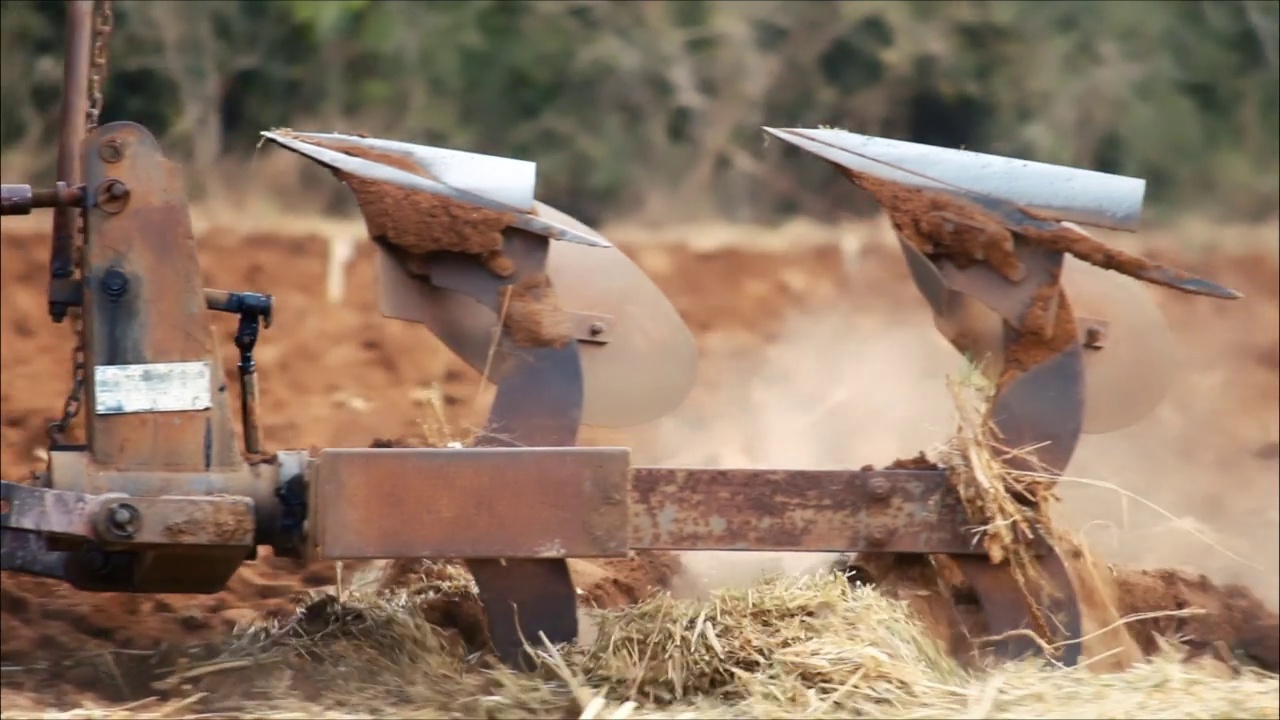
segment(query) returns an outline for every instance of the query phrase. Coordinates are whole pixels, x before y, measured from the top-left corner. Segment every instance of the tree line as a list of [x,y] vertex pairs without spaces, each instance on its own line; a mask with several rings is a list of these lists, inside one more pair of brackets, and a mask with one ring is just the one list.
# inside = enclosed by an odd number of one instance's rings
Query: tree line
[[[798,213],[824,218],[866,206],[826,165],[764,138],[759,126],[836,126],[858,132],[1146,177],[1152,211],[1180,209],[1239,219],[1275,215],[1280,167],[1280,2],[1257,0],[998,1],[620,0],[381,0],[115,0],[103,119],[140,121],[160,137],[168,154],[186,164],[193,194],[226,193],[238,180],[227,168],[254,158],[260,130],[274,127],[350,131],[538,161],[539,197],[589,221],[619,214],[655,220],[713,216],[766,223]],[[0,146],[9,172],[18,158],[40,178],[51,178],[60,92],[64,5],[56,0],[3,0],[0,4]],[[319,183],[307,195],[331,210],[350,202],[337,183]],[[302,170],[279,187],[310,178]]]

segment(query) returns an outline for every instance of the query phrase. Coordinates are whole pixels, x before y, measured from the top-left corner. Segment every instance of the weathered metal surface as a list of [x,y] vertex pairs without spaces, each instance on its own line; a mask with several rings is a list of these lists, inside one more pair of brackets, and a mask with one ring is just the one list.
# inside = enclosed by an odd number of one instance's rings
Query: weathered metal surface
[[[306,138],[337,147],[359,146],[394,155],[421,165],[424,172],[448,170],[445,165],[424,165],[419,152],[406,152],[403,148],[414,148],[435,153],[451,153],[457,156],[471,156],[463,159],[461,164],[476,163],[491,167],[494,162],[518,163],[522,161],[375,139],[323,134],[262,132],[263,136],[286,148],[326,166],[371,180],[428,193],[512,215],[512,226],[549,239],[598,247],[611,247],[609,243],[596,236],[585,234],[543,218],[534,212],[509,204],[500,198],[512,191],[511,187],[496,187],[494,178],[488,178],[481,193],[475,185],[470,189],[456,186],[444,178],[437,180],[388,165],[336,151],[298,138]],[[467,177],[474,179],[479,175],[468,171]],[[534,188],[528,187],[530,197]]]
[[606,314],[577,311],[568,311],[576,341],[597,344],[608,344],[613,333],[613,322],[615,318]]
[[328,449],[317,455],[310,522],[316,557],[325,560],[413,557],[484,559],[595,557],[625,557],[627,553],[627,486],[630,451],[625,448],[465,448],[457,449]]
[[1077,344],[1039,363],[1013,378],[997,391],[988,415],[996,431],[995,436],[1003,447],[1019,452],[1005,459],[1005,463],[1015,469],[1030,472],[1064,472],[1077,448],[1082,430],[1084,406],[1084,370],[1083,349]]
[[180,472],[116,470],[95,465],[87,453],[76,451],[56,451],[50,454],[49,471],[49,485],[51,489],[92,496],[119,493],[135,498],[232,496],[249,498],[253,503],[257,544],[272,544],[279,521],[279,506],[276,493],[281,481],[279,466],[274,463],[258,463],[223,472]]
[[5,184],[0,187],[0,216],[23,215],[29,214],[34,205],[34,192],[30,185],[14,184]]
[[[479,447],[568,447],[576,445],[584,400],[584,382],[579,343],[569,342],[559,347],[523,347],[516,351],[509,329],[503,328],[499,346],[512,359],[502,371],[484,432],[476,441]],[[578,636],[577,593],[565,559],[480,559],[467,561],[485,610],[490,639],[499,658],[509,666],[532,668],[537,662],[525,652],[525,643],[543,638],[554,644],[570,643]],[[507,229],[507,246],[515,265],[514,279],[545,274],[550,243],[529,233]],[[459,287],[480,287],[458,274]],[[475,261],[473,275],[488,274]],[[485,299],[471,295],[482,304]]]
[[239,496],[135,498],[118,493],[90,495],[4,482],[0,486],[4,501],[2,569],[63,579],[80,590],[118,592],[208,593],[220,591],[253,549],[255,526],[253,501]]
[[[697,350],[691,333],[674,307],[649,277],[619,249],[556,243],[550,247],[546,271],[579,341],[584,387],[582,424],[605,427],[624,427],[651,421],[677,408],[691,390],[696,374]],[[385,316],[424,324],[446,345],[473,368],[501,377],[511,352],[501,347],[493,351],[493,339],[500,313],[501,288],[513,281],[487,273],[473,273],[474,259],[464,255],[441,253],[431,260],[432,280],[411,276],[393,255],[379,246],[378,255],[380,307]],[[567,225],[579,226],[578,221],[538,202],[537,211]],[[503,252],[519,265],[522,249],[508,241]],[[595,232],[583,224],[580,232]]]
[[34,576],[67,580],[65,566],[67,553],[49,549],[43,536],[37,533],[8,527],[7,522],[0,529],[0,570],[18,572]]
[[[152,135],[135,123],[116,122],[92,130],[83,147],[83,165],[87,186],[95,189],[93,206],[87,213],[89,236],[85,259],[86,292],[83,301],[89,386],[86,392],[92,411],[87,423],[88,442],[97,465],[139,472],[202,472],[231,471],[244,467],[234,429],[223,371],[212,339],[180,167],[166,160]],[[177,362],[209,362],[211,408],[184,412],[96,415],[94,367]],[[102,188],[124,186],[125,194],[106,192],[114,204],[104,207]]]
[[[321,164],[366,179],[512,213],[514,230],[568,242],[553,244],[545,268],[581,343],[585,388],[582,423],[595,426],[624,427],[652,421],[679,406],[691,389],[695,374],[696,350],[691,333],[667,298],[635,264],[598,232],[568,215],[533,199],[535,165],[522,161],[387,140],[346,135],[290,132],[263,132],[268,139]],[[472,257],[443,252],[431,256],[431,278],[414,277],[384,248],[379,247],[380,307],[385,316],[422,323],[474,369],[500,375],[507,362],[507,353],[490,351],[500,313],[494,292],[459,287],[458,282],[484,284],[493,289],[511,282],[490,273],[455,275],[453,266],[472,267]],[[609,316],[606,323],[592,315]],[[480,300],[479,308],[467,298]]]
[[0,499],[4,502],[3,523],[5,528],[70,536],[91,539],[94,534],[92,522],[94,498],[85,494],[58,491],[24,485],[7,481],[0,481]]
[[[1023,329],[1023,322],[1028,308],[1034,304],[1043,288],[1057,283],[1060,276],[1063,259],[1062,253],[1035,246],[1022,239],[1015,239],[1016,255],[1026,271],[1026,277],[1018,283],[1011,283],[986,264],[975,264],[963,269],[946,260],[938,260],[937,265],[949,288],[970,297],[976,298],[993,311],[1007,324],[1018,329]],[[1044,315],[1051,318],[1056,316],[1058,295],[1056,294],[1044,302]]]
[[631,547],[673,550],[729,550],[916,553],[982,553],[960,502],[943,471],[901,471],[710,469],[639,467],[632,470],[630,509]]
[[[1057,647],[1056,661],[1068,667],[1078,664],[1082,650],[1082,619],[1077,597],[1068,572],[1060,556],[1055,550],[1036,558],[1041,577],[1049,587],[1036,587],[1024,592],[1007,564],[995,565],[985,556],[956,556],[953,560],[979,599],[987,626],[990,646],[997,656],[1007,659],[1017,659],[1044,654],[1042,642]],[[1036,627],[1037,623],[1027,604],[1028,594],[1036,601],[1044,627]],[[1050,637],[1038,637],[1047,631]]]
[[[691,331],[673,304],[647,274],[619,248],[598,249],[556,242],[550,249],[546,268],[566,309],[610,316],[604,323],[608,344],[579,343],[584,382],[583,424],[600,427],[627,427],[653,421],[677,409],[689,394],[696,378],[698,351]],[[583,233],[596,232],[578,220],[550,206],[536,202],[537,213]]]
[[[387,315],[424,322],[458,354],[479,369],[487,367],[498,388],[485,431],[476,444],[481,447],[574,446],[582,417],[583,375],[578,343],[571,342],[559,347],[517,347],[506,330],[502,331],[492,367],[488,365],[504,286],[546,273],[548,242],[539,236],[510,227],[505,234],[504,253],[515,269],[509,278],[498,278],[481,265],[475,257],[439,252],[430,258],[430,285],[408,275],[386,250],[382,251],[383,283],[395,279],[394,293],[383,289],[383,310]],[[468,561],[486,611],[491,640],[499,657],[510,665],[527,665],[523,641],[543,634],[554,643],[571,642],[577,633],[576,593],[564,559],[499,558]],[[309,509],[313,519],[318,512],[329,513],[327,502],[319,499],[321,471],[317,467],[311,475]],[[494,491],[519,510],[522,502],[510,500],[511,490],[504,486]],[[333,554],[332,544],[324,539],[325,554]],[[490,552],[519,552],[502,548]],[[424,514],[429,508],[413,508]]]
[[253,544],[255,527],[253,503],[250,499],[231,496],[205,497],[132,497],[119,493],[90,495],[4,482],[0,484],[8,510],[5,514],[5,525],[10,528],[95,541],[103,545],[156,546],[242,546],[247,550]]
[[71,186],[64,182],[57,182],[52,188],[34,189],[30,185],[16,184],[6,184],[0,187],[0,216],[27,215],[34,209],[53,208],[78,208],[84,202],[84,190],[82,186]]
[[182,412],[206,410],[211,407],[211,392],[212,376],[209,363],[205,361],[171,363],[151,363],[128,365],[99,365],[94,368],[94,408],[97,415],[160,412]]
[[1146,183],[1143,179],[898,140],[867,136],[836,129],[778,129],[765,127],[766,132],[839,165],[910,187],[989,196],[1035,210],[1055,220],[1066,220],[1118,230],[1136,231],[1140,223]]
[[[424,175],[450,187],[487,198],[525,213],[533,212],[537,175],[537,163],[524,160],[376,138],[330,133],[289,132],[264,134],[273,141],[280,137],[319,145],[326,149],[342,152],[353,151],[362,158],[371,151],[378,157],[395,157],[420,170]],[[384,165],[376,160],[366,160],[377,165]]]
[[[1078,319],[1095,317],[1106,323],[1106,337],[1099,348],[1084,347],[1085,383],[1083,433],[1109,433],[1131,426],[1154,411],[1172,387],[1177,372],[1177,349],[1168,324],[1147,287],[1124,276],[1069,257],[1064,264],[1063,283]],[[1090,323],[1081,322],[1081,333],[1087,333]]]
[[[63,89],[56,168],[58,182],[72,186],[79,185],[83,176],[80,154],[87,121],[94,0],[73,0],[66,3],[66,28],[63,76]],[[68,205],[55,211],[52,229],[52,244],[50,254],[50,274],[53,281],[72,277],[73,271],[72,255],[73,233],[77,232],[77,223],[80,212],[79,208]],[[60,321],[67,310],[51,298],[50,311],[56,321]]]

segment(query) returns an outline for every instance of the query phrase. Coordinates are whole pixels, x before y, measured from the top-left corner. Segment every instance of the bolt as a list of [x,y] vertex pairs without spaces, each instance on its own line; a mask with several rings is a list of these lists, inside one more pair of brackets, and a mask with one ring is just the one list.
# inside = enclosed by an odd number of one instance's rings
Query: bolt
[[882,500],[888,497],[891,489],[888,481],[882,477],[875,477],[870,480],[868,484],[868,491],[873,499]]
[[108,514],[108,528],[112,533],[125,538],[133,536],[137,531],[140,518],[140,511],[134,506],[127,503],[118,503],[111,507]]
[[879,547],[887,544],[893,535],[893,531],[889,528],[882,526],[877,526],[870,529],[867,540],[872,546]]
[[110,568],[110,560],[106,553],[100,548],[96,547],[90,547],[84,553],[83,557],[86,565],[91,569],[93,573],[99,576],[105,576]]
[[589,328],[589,331],[592,336],[598,336],[604,333],[606,329],[606,327],[604,323],[598,321],[592,323]]
[[118,213],[124,209],[130,192],[127,185],[116,179],[108,179],[99,185],[95,194],[97,207],[103,211],[112,214]]
[[1099,349],[1105,346],[1106,332],[1104,327],[1097,325],[1090,325],[1085,332],[1084,346],[1093,349]]
[[124,272],[117,268],[109,268],[104,274],[102,282],[103,293],[111,300],[116,301],[121,299],[127,291],[129,282],[128,277]]
[[107,163],[115,163],[120,161],[123,157],[123,148],[119,140],[113,139],[109,139],[100,147],[99,154],[101,159]]

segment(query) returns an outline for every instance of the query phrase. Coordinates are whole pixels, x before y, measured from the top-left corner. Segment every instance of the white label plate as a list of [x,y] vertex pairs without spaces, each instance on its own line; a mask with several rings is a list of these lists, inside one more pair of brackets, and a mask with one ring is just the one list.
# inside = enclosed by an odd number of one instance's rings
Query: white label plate
[[205,410],[211,408],[211,369],[208,361],[194,362],[158,363],[124,365],[94,366],[95,413],[101,415],[153,412],[172,412]]

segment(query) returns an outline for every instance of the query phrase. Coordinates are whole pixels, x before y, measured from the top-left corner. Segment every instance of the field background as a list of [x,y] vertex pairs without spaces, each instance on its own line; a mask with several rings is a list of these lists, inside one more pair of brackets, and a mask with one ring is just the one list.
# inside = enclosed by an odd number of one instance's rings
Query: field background
[[[126,2],[118,2],[103,119],[144,122],[186,168],[206,286],[274,293],[279,315],[258,346],[268,447],[365,446],[375,437],[422,434],[438,397],[455,427],[480,421],[488,398],[475,376],[420,327],[383,319],[375,309],[373,268],[363,226],[342,186],[290,153],[255,147],[262,128],[344,130],[537,160],[540,197],[598,226],[651,274],[695,331],[702,356],[697,387],[681,410],[649,426],[608,433],[588,429],[586,442],[632,444],[641,463],[834,467],[886,463],[946,440],[953,425],[943,377],[961,362],[936,333],[874,204],[816,160],[763,141],[759,126],[836,125],[860,132],[1137,175],[1149,179],[1146,230],[1105,238],[1243,291],[1246,299],[1230,304],[1151,289],[1179,341],[1180,382],[1154,414],[1124,432],[1086,438],[1069,473],[1136,493],[1164,510],[1160,513],[1112,490],[1068,483],[1062,517],[1113,562],[1190,569],[1251,587],[1275,607],[1280,559],[1280,269],[1278,265],[1277,2],[889,2],[614,3],[562,2]],[[96,648],[144,649],[175,640],[218,639],[247,618],[288,611],[297,590],[334,583],[333,567],[294,568],[269,558],[247,567],[223,595],[195,598],[120,598],[82,595],[45,583],[6,576],[0,589],[5,706],[62,708],[112,696],[93,678],[61,678],[54,694],[25,667]],[[68,386],[70,333],[45,315],[48,217],[5,219],[0,237],[0,475],[14,480],[42,466],[43,434]],[[60,4],[6,0],[0,7],[0,172],[5,183],[51,181],[60,65]],[[822,559],[769,556],[688,559],[699,587],[743,584],[764,572],[815,567]],[[330,258],[353,246],[341,299],[327,297]],[[234,321],[213,319],[228,338]]]

